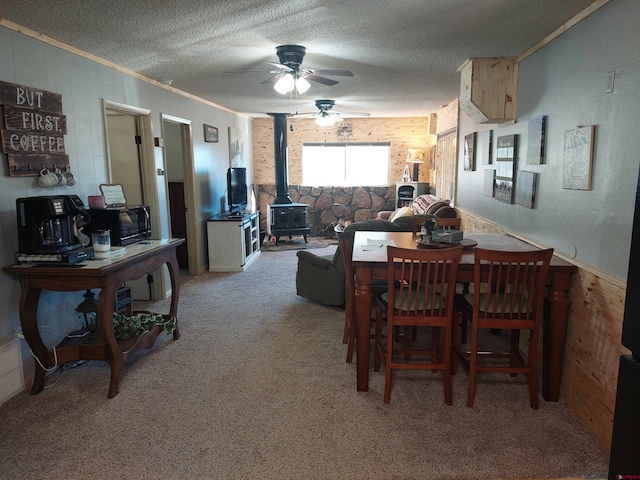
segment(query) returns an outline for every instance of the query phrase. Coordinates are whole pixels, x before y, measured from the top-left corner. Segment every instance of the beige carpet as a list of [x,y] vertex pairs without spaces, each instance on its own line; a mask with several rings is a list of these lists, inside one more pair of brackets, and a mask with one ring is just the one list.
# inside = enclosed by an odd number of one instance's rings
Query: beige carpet
[[[465,407],[467,374],[460,372],[454,380],[454,406],[444,405],[440,376],[432,373],[397,375],[389,406],[382,404],[383,373],[372,373],[369,393],[356,393],[354,364],[345,364],[345,346],[341,344],[344,311],[311,303],[295,295],[296,251],[262,254],[246,272],[231,274],[210,273],[182,279],[179,315],[182,338],[176,342],[162,335],[154,348],[137,354],[125,367],[117,397],[108,400],[109,368],[104,362],[88,362],[67,370],[58,382],[35,397],[23,392],[0,407],[0,479],[13,479],[495,479],[606,476],[608,456],[563,403],[542,402],[538,411],[530,410],[524,379],[480,377],[474,409]],[[314,251],[327,256],[336,247]],[[46,380],[52,384],[59,375],[55,373]],[[166,300],[153,308],[162,312]]]
[[338,243],[337,238],[329,239],[325,237],[317,237],[307,236],[307,242],[305,242],[303,236],[293,236],[292,240],[287,237],[281,237],[276,245],[275,240],[273,241],[268,240],[262,243],[261,250],[264,252],[285,251],[289,250],[312,249],[324,248],[330,246],[337,245]]

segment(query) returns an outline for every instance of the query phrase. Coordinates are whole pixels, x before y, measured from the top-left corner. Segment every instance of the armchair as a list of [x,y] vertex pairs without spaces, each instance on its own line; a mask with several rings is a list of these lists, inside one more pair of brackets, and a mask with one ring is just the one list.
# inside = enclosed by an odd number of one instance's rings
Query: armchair
[[[298,295],[321,304],[331,306],[341,306],[345,304],[344,263],[341,257],[341,252],[338,247],[334,255],[326,256],[316,255],[306,250],[297,250],[298,264],[296,279],[296,289]],[[394,221],[368,219],[352,223],[343,230],[346,240],[352,244],[355,231],[412,231],[412,217],[408,216],[399,218]]]

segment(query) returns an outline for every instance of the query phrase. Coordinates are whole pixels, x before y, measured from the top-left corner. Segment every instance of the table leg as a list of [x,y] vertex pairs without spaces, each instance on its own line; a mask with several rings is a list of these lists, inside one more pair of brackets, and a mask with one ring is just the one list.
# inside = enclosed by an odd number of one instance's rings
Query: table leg
[[543,323],[543,362],[542,391],[543,397],[546,401],[555,402],[559,400],[560,394],[567,326],[570,306],[570,302],[567,296],[570,285],[571,274],[555,274],[547,298],[548,302]]
[[368,391],[369,368],[370,348],[370,319],[372,303],[372,272],[370,268],[362,267],[356,267],[356,274],[355,311],[356,333],[357,371],[357,391]]
[[109,363],[111,372],[110,379],[110,384],[108,394],[108,398],[113,398],[119,393],[119,381],[122,371],[124,363],[124,357],[117,342],[113,326],[113,304],[116,293],[116,287],[112,281],[106,281],[104,286],[100,292],[98,306],[98,321],[101,338],[105,348],[105,360]]
[[21,326],[24,337],[34,355],[39,361],[35,362],[34,380],[32,385],[31,394],[35,395],[44,389],[45,375],[46,371],[43,367],[49,368],[48,355],[48,351],[41,338],[37,324],[37,311],[41,289],[37,288],[24,287],[21,292],[20,302],[19,306]]
[[177,319],[177,311],[179,299],[179,291],[180,287],[179,280],[179,267],[176,254],[176,250],[175,249],[170,252],[170,260],[165,264],[167,265],[170,278],[171,290],[171,299],[169,315],[176,319],[175,329],[173,333],[173,340],[179,340],[180,336]]

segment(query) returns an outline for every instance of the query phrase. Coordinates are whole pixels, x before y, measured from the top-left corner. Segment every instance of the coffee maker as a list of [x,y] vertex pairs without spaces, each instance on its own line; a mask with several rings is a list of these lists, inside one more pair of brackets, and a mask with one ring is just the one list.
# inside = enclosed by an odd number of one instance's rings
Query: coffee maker
[[19,251],[16,255],[16,262],[53,262],[65,264],[74,264],[84,260],[93,258],[93,248],[84,244],[87,243],[80,240],[78,228],[91,221],[83,203],[77,195],[58,195],[20,198],[16,200]]

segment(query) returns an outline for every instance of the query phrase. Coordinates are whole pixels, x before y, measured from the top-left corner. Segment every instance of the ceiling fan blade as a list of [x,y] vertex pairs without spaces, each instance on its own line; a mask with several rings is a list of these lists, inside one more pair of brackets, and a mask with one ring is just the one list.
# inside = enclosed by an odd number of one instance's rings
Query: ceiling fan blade
[[308,80],[323,84],[329,86],[333,86],[340,82],[330,79],[312,74],[305,77]]
[[268,61],[265,63],[267,63],[281,70],[284,70],[289,72],[293,72],[295,70],[285,65],[273,62]]
[[312,74],[316,74],[334,76],[347,76],[352,77],[353,75],[354,74],[350,71],[346,70],[340,70],[320,69],[310,69]]
[[342,112],[341,114],[342,116],[351,117],[367,117],[371,115],[369,113],[359,112]]
[[270,85],[274,85],[278,80],[280,78],[280,74],[277,74],[260,83],[263,84]]

